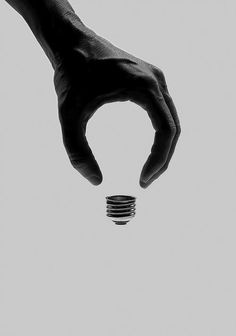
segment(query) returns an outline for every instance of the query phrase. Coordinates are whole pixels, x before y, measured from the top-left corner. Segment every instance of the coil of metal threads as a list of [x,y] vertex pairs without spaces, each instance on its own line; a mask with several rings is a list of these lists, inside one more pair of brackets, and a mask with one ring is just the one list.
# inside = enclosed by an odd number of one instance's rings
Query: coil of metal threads
[[107,215],[115,224],[120,225],[124,225],[128,223],[135,215],[135,205],[136,197],[135,197],[128,195],[115,195],[111,196],[107,196],[106,198],[107,208]]

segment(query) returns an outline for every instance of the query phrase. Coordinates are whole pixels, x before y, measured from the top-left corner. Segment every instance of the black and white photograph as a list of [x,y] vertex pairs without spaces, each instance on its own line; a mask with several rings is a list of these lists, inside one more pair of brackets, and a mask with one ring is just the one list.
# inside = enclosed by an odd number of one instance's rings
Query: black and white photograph
[[135,0],[3,0],[0,4],[0,336],[236,336],[236,208],[235,204],[236,184],[236,41],[236,2],[232,0],[176,0]]

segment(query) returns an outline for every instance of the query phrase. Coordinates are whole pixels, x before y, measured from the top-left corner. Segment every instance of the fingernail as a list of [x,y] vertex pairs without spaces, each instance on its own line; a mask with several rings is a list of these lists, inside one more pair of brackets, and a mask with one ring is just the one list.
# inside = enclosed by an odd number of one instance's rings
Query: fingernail
[[139,184],[140,184],[141,187],[145,189],[146,187],[147,189],[147,184],[144,180],[140,180]]
[[146,179],[142,179],[142,182],[146,184],[147,183],[149,182],[151,178],[144,178]]

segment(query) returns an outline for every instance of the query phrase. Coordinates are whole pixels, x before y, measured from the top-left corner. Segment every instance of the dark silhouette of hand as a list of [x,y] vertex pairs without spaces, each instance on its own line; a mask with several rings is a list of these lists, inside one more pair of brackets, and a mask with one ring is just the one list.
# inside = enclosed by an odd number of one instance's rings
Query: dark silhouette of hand
[[58,100],[59,116],[62,129],[63,141],[72,165],[86,178],[94,185],[99,185],[102,181],[102,174],[86,139],[86,126],[88,121],[99,107],[108,102],[125,101],[129,100],[139,105],[147,111],[155,131],[155,137],[151,152],[142,170],[139,183],[141,187],[146,188],[166,170],[175,148],[180,132],[180,126],[175,106],[168,92],[164,75],[160,69],[142,60],[137,58],[118,48],[105,39],[99,36],[85,25],[76,14],[67,0],[42,0],[33,2],[29,0],[7,0],[7,2],[23,16],[51,62],[55,71],[54,82]]
[[86,51],[81,50],[81,42],[76,45],[76,35],[74,31],[73,46],[68,48],[63,54],[55,69],[54,83],[58,97],[59,115],[62,129],[63,141],[72,165],[86,178],[95,185],[102,183],[102,174],[86,139],[86,124],[97,109],[104,104],[110,102],[129,100],[139,105],[147,111],[155,131],[155,137],[151,152],[142,170],[139,183],[141,187],[146,188],[166,170],[176,145],[180,132],[180,127],[176,109],[168,92],[164,75],[160,69],[146,62],[139,59],[116,47],[106,40],[92,32],[90,37],[86,41]]

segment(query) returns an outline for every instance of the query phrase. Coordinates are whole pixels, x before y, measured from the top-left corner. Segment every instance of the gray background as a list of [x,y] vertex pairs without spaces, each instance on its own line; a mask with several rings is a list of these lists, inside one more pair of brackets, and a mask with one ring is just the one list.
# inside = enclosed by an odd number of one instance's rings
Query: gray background
[[[199,1],[146,1],[72,0],[72,5],[85,24],[117,46],[163,69],[181,121],[182,133],[168,171],[145,191],[138,186],[139,174],[151,148],[154,132],[146,112],[134,104],[128,102],[108,104],[100,108],[88,124],[88,139],[104,175],[104,183],[98,187],[92,186],[73,169],[64,150],[57,113],[57,102],[53,84],[53,69],[24,20],[4,0],[0,4],[0,110],[0,207],[0,271],[0,336],[82,335],[125,336],[150,335],[215,336],[236,334],[235,211],[235,146],[236,142],[235,123],[236,54],[235,41],[235,26],[236,6],[234,1],[203,0]],[[105,217],[105,195],[127,193],[137,196],[137,215],[126,227],[116,226]],[[124,115],[128,116],[126,125],[122,124]]]

